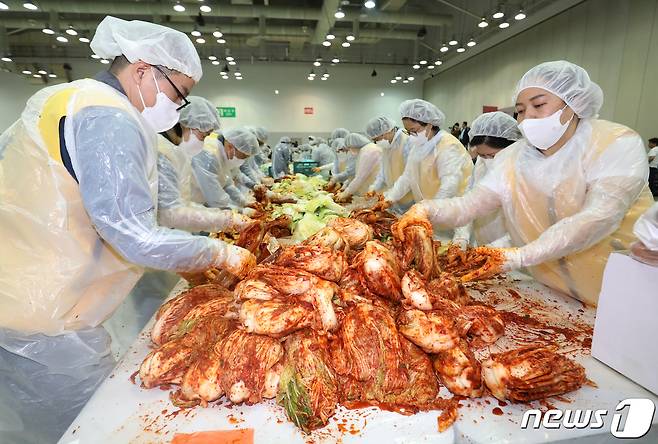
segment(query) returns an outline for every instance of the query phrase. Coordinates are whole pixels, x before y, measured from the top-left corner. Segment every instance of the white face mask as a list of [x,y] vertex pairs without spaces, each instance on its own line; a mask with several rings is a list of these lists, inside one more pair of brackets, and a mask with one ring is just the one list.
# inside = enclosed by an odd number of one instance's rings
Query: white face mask
[[227,160],[228,165],[231,169],[235,169],[240,167],[241,166],[245,163],[246,159],[240,159],[236,157]]
[[163,132],[172,128],[179,121],[180,113],[177,109],[179,105],[171,100],[167,95],[161,92],[157,81],[153,72],[153,68],[150,69],[156,86],[157,92],[155,104],[151,107],[146,107],[142,94],[141,89],[138,84],[138,91],[144,108],[141,113],[144,118],[157,133]]
[[179,149],[183,152],[189,157],[193,157],[198,154],[203,150],[204,142],[203,140],[199,140],[194,133],[190,132],[188,140],[184,140],[178,145]]
[[563,125],[560,121],[562,114],[567,107],[565,104],[565,107],[549,116],[544,118],[530,119],[526,119],[519,124],[519,128],[524,136],[532,145],[541,150],[546,150],[552,146],[563,136],[575,114]]
[[494,163],[494,158],[484,158],[480,157],[481,161],[484,165],[487,171],[490,171],[492,167],[493,161]]
[[423,130],[423,131],[414,135],[410,135],[409,137],[411,141],[411,143],[418,147],[425,145],[429,140],[427,134],[427,130]]
[[387,150],[391,148],[391,144],[388,140],[384,139],[380,140],[375,143],[380,147],[385,150]]

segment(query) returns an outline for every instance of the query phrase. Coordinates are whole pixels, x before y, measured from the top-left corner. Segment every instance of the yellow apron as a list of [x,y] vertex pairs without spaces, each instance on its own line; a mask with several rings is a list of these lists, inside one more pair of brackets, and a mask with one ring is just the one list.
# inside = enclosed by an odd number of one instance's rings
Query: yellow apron
[[0,234],[3,244],[0,254],[0,327],[28,333],[58,334],[65,331],[97,326],[109,317],[127,295],[142,274],[142,268],[126,261],[99,237],[83,205],[78,185],[63,164],[60,154],[59,128],[62,123],[67,150],[75,167],[76,148],[71,119],[62,116],[72,116],[87,106],[111,106],[127,112],[139,122],[148,147],[147,164],[149,183],[155,208],[157,195],[157,169],[155,145],[155,135],[128,100],[113,88],[95,80],[85,79],[42,89],[29,99],[21,118],[2,135],[0,166]]
[[[484,216],[478,218],[473,221],[473,237],[478,246],[487,245],[503,237],[507,234],[505,227],[503,211],[499,208],[494,211]],[[487,168],[481,158],[478,158],[473,171],[473,182],[475,186],[487,173]]]
[[157,136],[158,144],[158,151],[167,158],[174,168],[177,174],[179,190],[182,200],[187,202],[191,200],[192,188],[191,190],[192,175],[191,160],[183,151],[179,149],[162,135]]
[[381,163],[381,157],[382,149],[374,143],[369,143],[360,149],[355,169],[355,178],[360,176],[360,172],[362,169],[360,162],[363,156],[367,156],[375,152],[379,152],[380,160],[371,169],[366,178],[357,189],[353,190],[353,195],[362,196],[366,194],[371,186],[375,181],[378,174]]
[[[442,151],[450,148],[451,146],[456,145],[463,148],[462,144],[453,136],[443,130],[443,134],[436,146],[431,155],[429,156],[418,165],[419,170],[418,175],[419,181],[418,186],[419,190],[413,190],[415,201],[419,202],[425,199],[433,199],[440,188],[441,183],[436,166],[438,156]],[[467,188],[472,173],[473,165],[472,161],[466,149],[463,149],[463,154],[464,160],[461,173],[462,179],[456,196],[461,196]],[[421,196],[417,195],[420,190]]]
[[390,189],[401,175],[403,174],[406,163],[404,157],[404,148],[407,143],[409,136],[401,131],[394,140],[391,149],[383,151],[383,156],[387,156],[387,162],[384,162],[384,166],[385,184],[387,189]]
[[[652,205],[654,199],[646,186],[622,221],[620,227],[612,234],[588,249],[565,257],[528,268],[533,277],[549,287],[557,289],[576,298],[589,305],[597,305],[602,282],[602,276],[609,254],[615,250],[626,249],[634,239],[632,229],[636,219]],[[511,208],[513,216],[506,210],[506,227],[515,245],[522,246],[535,240],[547,229],[555,223],[580,211],[583,203],[580,194],[576,190],[581,188],[577,182],[578,178],[560,183],[550,196],[546,196],[546,190],[539,190],[516,174],[515,168],[510,168],[509,181],[512,192]],[[615,140],[622,136],[635,134],[632,130],[622,125],[600,120],[591,120],[592,132],[591,146],[593,156],[591,160],[596,160]]]

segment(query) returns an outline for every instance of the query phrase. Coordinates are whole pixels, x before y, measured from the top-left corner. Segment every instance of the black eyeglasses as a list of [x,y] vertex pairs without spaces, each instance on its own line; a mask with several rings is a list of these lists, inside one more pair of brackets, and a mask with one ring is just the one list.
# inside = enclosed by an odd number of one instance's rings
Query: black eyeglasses
[[160,72],[173,88],[177,94],[181,99],[184,103],[175,110],[179,111],[191,104],[190,103],[187,99],[173,82],[162,69],[155,65],[151,65]]

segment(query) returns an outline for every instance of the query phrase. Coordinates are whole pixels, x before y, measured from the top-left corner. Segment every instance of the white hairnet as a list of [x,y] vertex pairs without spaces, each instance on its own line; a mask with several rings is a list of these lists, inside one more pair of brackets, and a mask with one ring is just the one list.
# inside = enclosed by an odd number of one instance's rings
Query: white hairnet
[[367,137],[361,134],[357,133],[350,133],[344,140],[346,147],[351,148],[357,148],[359,149],[371,142]]
[[291,141],[290,137],[286,136],[282,136],[279,142],[280,143],[291,143]]
[[160,65],[186,75],[198,82],[202,76],[202,69],[199,56],[191,40],[182,32],[157,24],[136,20],[128,21],[107,15],[100,23],[90,44],[91,49],[98,55],[106,59],[112,59],[123,54],[132,64],[139,60],[154,65]]
[[345,147],[345,139],[343,138],[337,138],[333,140],[330,147],[336,151]]
[[444,125],[446,117],[444,113],[431,103],[421,99],[411,99],[403,102],[400,106],[400,110],[401,118],[411,118],[418,121],[440,127]]
[[380,116],[372,119],[367,123],[366,130],[366,134],[371,138],[377,137],[382,135],[392,130],[396,126],[394,121],[389,118],[384,116]]
[[216,108],[212,103],[202,97],[194,96],[189,96],[190,105],[187,106],[181,110],[179,122],[182,126],[193,129],[197,129],[202,132],[207,132],[212,130],[216,131],[220,128],[220,124]]
[[223,131],[224,138],[233,145],[234,145],[237,150],[247,155],[252,155],[258,152],[259,146],[256,136],[247,128],[234,128]]
[[264,143],[267,141],[269,135],[267,130],[263,127],[255,127],[256,137],[257,135],[258,140]]
[[525,89],[535,87],[543,89],[554,94],[564,101],[580,118],[596,118],[604,100],[602,89],[596,83],[591,80],[586,70],[579,66],[566,61],[553,61],[540,64],[529,70],[521,79],[517,85],[512,103],[516,103],[519,93]]
[[517,121],[512,117],[504,112],[497,111],[482,114],[472,122],[471,128],[469,134],[471,140],[477,136],[489,136],[503,138],[509,140],[519,140],[522,136],[518,127]]
[[337,128],[332,131],[330,138],[333,140],[340,138],[344,138],[347,137],[350,133],[350,131],[344,128]]

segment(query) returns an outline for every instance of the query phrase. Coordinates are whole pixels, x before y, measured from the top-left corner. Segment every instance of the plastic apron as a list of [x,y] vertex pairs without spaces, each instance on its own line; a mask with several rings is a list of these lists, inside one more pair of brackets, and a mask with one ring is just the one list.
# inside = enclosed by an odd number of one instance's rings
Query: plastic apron
[[25,333],[41,332],[50,335],[97,326],[107,319],[126,296],[142,274],[142,268],[125,260],[99,237],[84,208],[78,185],[64,166],[60,155],[59,132],[62,125],[68,153],[75,168],[76,162],[76,144],[70,117],[62,121],[62,116],[73,116],[83,108],[91,106],[111,106],[129,113],[140,123],[145,141],[150,144],[148,163],[149,182],[155,208],[157,204],[157,158],[155,134],[128,100],[116,90],[98,81],[87,79],[43,89],[30,98],[20,120],[3,134],[1,144],[5,145],[0,162],[0,237],[4,240],[0,255],[0,326]]
[[382,167],[384,174],[385,184],[387,189],[391,188],[399,177],[403,174],[406,162],[404,158],[404,150],[409,138],[402,130],[398,130],[394,137],[393,142],[388,150],[384,149],[382,159]]
[[[473,221],[473,234],[475,242],[479,245],[487,245],[505,236],[507,233],[505,226],[503,211],[499,208],[489,214],[478,218]],[[479,180],[483,178],[487,172],[487,167],[480,157],[478,157],[473,172],[473,185],[477,184]]]
[[[351,193],[357,196],[362,196],[366,194],[371,186],[375,181],[379,171],[379,165],[372,165],[370,172],[366,172],[367,175],[358,188]],[[360,149],[358,157],[356,161],[355,176],[352,181],[360,175],[360,169],[365,167],[359,163],[361,163],[361,159],[377,152],[379,152],[381,157],[382,148],[373,143],[369,143]]]
[[[614,251],[627,249],[634,240],[632,229],[635,222],[654,202],[647,186],[645,187],[622,221],[617,231],[586,250],[529,268],[533,278],[548,286],[559,290],[590,305],[597,305],[602,282],[602,275],[610,253]],[[509,208],[504,206],[506,226],[514,245],[522,246],[538,238],[544,231],[557,222],[580,211],[586,198],[586,185],[581,171],[576,171],[572,174],[561,173],[572,180],[561,181],[549,196],[546,189],[537,189],[518,172],[515,165],[509,171],[508,179],[512,198]],[[596,160],[616,138],[635,133],[628,128],[615,123],[599,120],[591,120],[592,130],[591,148],[593,152],[592,161]],[[572,168],[579,168],[579,164],[574,162]]]
[[192,171],[191,160],[183,151],[178,148],[163,136],[159,135],[157,138],[158,146],[158,151],[168,159],[176,171],[177,171],[179,190],[182,200],[187,202],[191,201],[192,187]]

